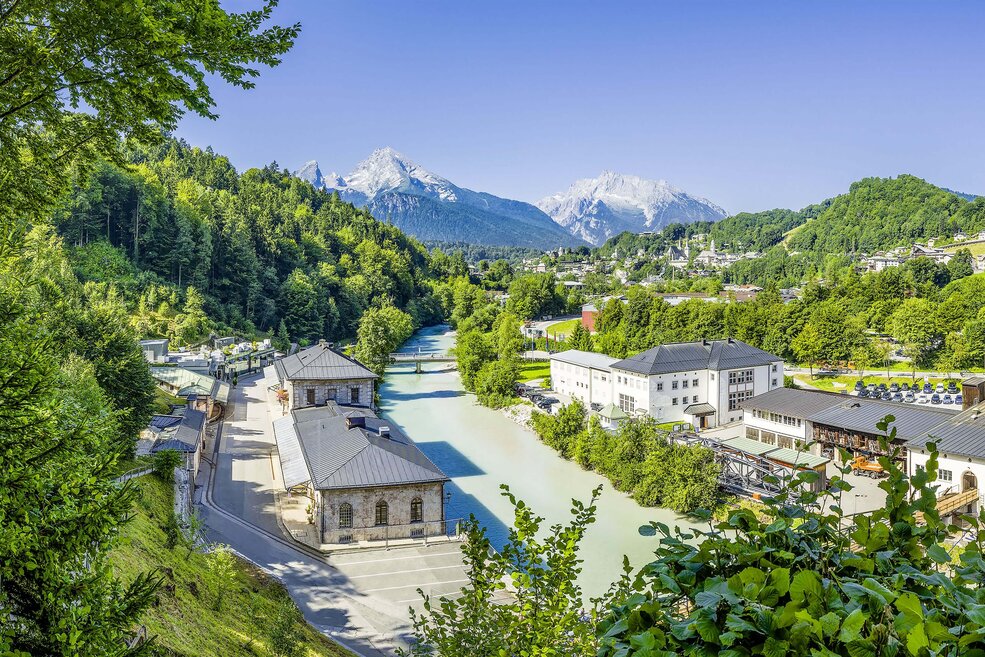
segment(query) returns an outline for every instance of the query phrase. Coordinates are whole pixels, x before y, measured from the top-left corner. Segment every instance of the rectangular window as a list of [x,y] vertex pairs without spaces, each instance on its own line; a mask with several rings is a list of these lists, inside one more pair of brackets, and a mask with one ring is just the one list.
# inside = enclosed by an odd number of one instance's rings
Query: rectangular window
[[354,404],[358,404],[360,401],[360,391],[359,387],[350,387],[350,403]]
[[778,385],[777,381],[779,381],[775,378],[773,378],[772,381],[772,386],[775,387]]
[[754,370],[741,370],[729,372],[729,384],[751,383],[754,379]]
[[688,380],[683,380],[682,383],[682,388],[686,389],[689,387],[689,383]]
[[715,380],[715,373],[711,373],[710,378],[712,379],[710,380]]
[[738,410],[743,402],[753,396],[753,392],[749,390],[745,391],[728,392],[728,410],[733,411]]
[[773,373],[777,372],[777,364],[774,363],[771,369]]
[[952,481],[952,470],[939,469],[938,474],[938,479],[941,481],[948,482]]
[[673,390],[677,390],[678,388],[678,381],[672,381],[672,388]]
[[699,380],[697,379],[693,379],[692,382],[692,387],[698,387],[699,383]]
[[692,398],[692,403],[697,403],[698,401],[698,396],[696,395],[695,394]]
[[329,388],[327,392],[327,399],[329,400],[333,400],[333,401],[337,399],[337,389],[335,388]]
[[672,405],[678,405],[678,399],[679,398],[676,397],[672,398]]
[[656,385],[656,390],[658,391],[662,391],[663,389],[663,384],[662,382],[658,382]]
[[619,407],[623,412],[630,413],[635,411],[635,398],[621,393],[619,395]]
[[309,405],[315,405],[315,389],[306,389],[306,403]]

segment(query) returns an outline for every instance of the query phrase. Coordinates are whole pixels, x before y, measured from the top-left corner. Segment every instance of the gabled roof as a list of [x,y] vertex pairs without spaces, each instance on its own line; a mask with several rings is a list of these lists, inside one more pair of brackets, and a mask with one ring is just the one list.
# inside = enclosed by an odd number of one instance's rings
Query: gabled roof
[[214,400],[223,403],[227,402],[230,387],[228,383],[219,380],[214,377],[196,372],[182,367],[159,366],[150,368],[152,377],[157,381],[175,390],[177,396],[186,397],[193,395],[209,396]]
[[886,416],[891,415],[895,418],[890,428],[896,427],[897,439],[908,440],[922,436],[955,416],[956,411],[935,406],[908,404],[888,401],[872,400],[846,395],[844,403],[813,414],[807,419],[816,424],[823,424],[869,434],[880,434],[875,425]]
[[202,433],[206,422],[206,414],[202,411],[189,408],[184,408],[181,416],[175,415],[156,415],[152,417],[149,427],[157,437],[150,451],[154,453],[165,449],[172,449],[182,452],[194,452],[198,450]]
[[629,417],[625,412],[613,403],[610,403],[606,405],[598,412],[600,416],[610,420],[618,420],[625,419]]
[[926,434],[915,438],[908,443],[908,448],[925,448],[927,443],[934,442],[941,454],[958,455],[979,458],[985,458],[985,406],[980,404],[959,414],[952,416],[942,423],[928,430]]
[[781,361],[780,357],[751,346],[741,341],[731,339],[724,340],[664,344],[613,364],[611,368],[647,375],[708,369],[717,371],[765,365]]
[[853,398],[841,393],[782,387],[755,396],[741,403],[743,410],[754,409],[762,411],[773,412],[797,418],[807,418],[818,412],[840,405]]
[[[274,432],[280,455],[285,486],[289,488],[308,481],[317,490],[383,486],[448,481],[447,477],[415,444],[400,431],[365,408],[343,407],[331,402],[325,406],[293,410],[291,415],[274,420]],[[346,416],[364,417],[365,427],[348,426]],[[379,435],[380,426],[390,426],[389,437]]]
[[322,341],[317,344],[275,362],[274,367],[280,380],[333,380],[376,379],[377,375],[357,361],[333,349],[328,343]]

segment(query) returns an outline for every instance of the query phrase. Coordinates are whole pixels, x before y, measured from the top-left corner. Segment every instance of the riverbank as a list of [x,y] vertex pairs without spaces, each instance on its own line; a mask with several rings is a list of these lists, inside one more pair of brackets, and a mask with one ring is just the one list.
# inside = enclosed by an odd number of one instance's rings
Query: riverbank
[[[604,489],[598,503],[598,519],[585,535],[582,547],[584,567],[579,581],[587,597],[601,595],[622,573],[622,555],[627,555],[635,568],[649,562],[657,545],[656,537],[641,534],[640,528],[655,522],[691,528],[693,522],[666,509],[641,507],[631,497],[615,490],[605,478],[561,457],[524,424],[519,410],[502,411],[482,407],[462,387],[458,372],[438,365],[426,365],[419,375],[411,364],[391,366],[380,392],[382,413],[414,439],[423,451],[449,476],[447,512],[448,517],[466,517],[472,513],[487,530],[494,547],[504,544],[513,521],[513,508],[502,495],[501,484],[505,484],[550,525],[567,521],[572,499],[587,500],[596,486]],[[401,350],[447,351],[454,346],[454,335],[445,327],[432,327],[419,331]]]

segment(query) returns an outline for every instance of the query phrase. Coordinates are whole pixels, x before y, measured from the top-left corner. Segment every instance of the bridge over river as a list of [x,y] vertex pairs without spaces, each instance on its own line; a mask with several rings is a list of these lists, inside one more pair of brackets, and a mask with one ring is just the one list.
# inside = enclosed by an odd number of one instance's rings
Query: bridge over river
[[390,354],[392,364],[415,363],[415,368],[417,373],[422,373],[422,363],[451,363],[456,362],[455,356],[449,352],[437,351],[427,352],[420,351],[416,352],[398,352]]

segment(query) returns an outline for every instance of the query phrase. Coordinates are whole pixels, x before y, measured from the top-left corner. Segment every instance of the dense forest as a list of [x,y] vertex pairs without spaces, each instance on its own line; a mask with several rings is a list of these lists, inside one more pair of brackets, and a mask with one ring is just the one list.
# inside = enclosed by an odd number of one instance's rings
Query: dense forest
[[72,263],[81,280],[112,286],[122,297],[141,336],[166,336],[181,344],[203,339],[209,330],[235,331],[249,335],[281,333],[293,340],[353,338],[359,318],[366,309],[385,300],[408,312],[418,325],[440,319],[440,310],[430,295],[428,255],[424,247],[395,228],[272,165],[239,174],[225,157],[171,138],[158,146],[128,148],[126,166],[100,161],[85,179],[79,181],[55,213],[55,224],[68,245]]

